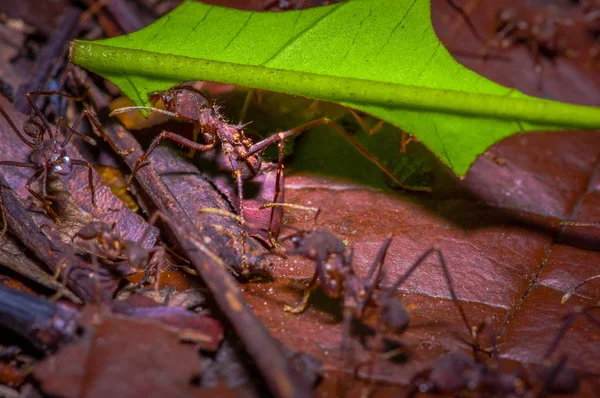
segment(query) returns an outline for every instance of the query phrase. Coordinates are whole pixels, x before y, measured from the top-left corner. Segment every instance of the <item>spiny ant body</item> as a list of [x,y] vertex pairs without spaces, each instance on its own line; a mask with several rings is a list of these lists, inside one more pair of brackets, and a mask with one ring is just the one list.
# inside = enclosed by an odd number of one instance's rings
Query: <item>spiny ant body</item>
[[[40,110],[31,99],[33,96],[44,95],[63,94],[55,92],[36,91],[25,94],[34,112],[23,122],[23,134],[19,130],[1,106],[0,111],[12,129],[23,142],[33,150],[29,158],[29,163],[12,161],[0,161],[0,166],[22,167],[36,169],[35,173],[26,182],[26,189],[37,199],[41,202],[46,212],[54,218],[56,222],[60,223],[59,217],[51,207],[47,197],[47,181],[50,176],[55,175],[65,176],[71,174],[74,166],[82,166],[88,168],[88,185],[91,195],[91,203],[95,207],[95,192],[93,181],[92,166],[86,161],[78,159],[73,159],[67,154],[66,146],[74,134],[94,146],[96,141],[74,130],[81,119],[81,114],[72,127],[67,126],[67,134],[61,143],[57,138],[61,124],[65,121],[59,117],[56,126],[56,131],[53,133],[50,125]],[[42,190],[41,194],[32,189],[31,185],[42,177]]]

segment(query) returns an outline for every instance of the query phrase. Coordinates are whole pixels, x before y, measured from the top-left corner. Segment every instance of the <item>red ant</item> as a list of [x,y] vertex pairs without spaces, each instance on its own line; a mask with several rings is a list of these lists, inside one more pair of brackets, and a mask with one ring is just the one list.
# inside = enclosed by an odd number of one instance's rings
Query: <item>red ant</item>
[[[356,309],[356,318],[360,318],[369,302],[373,302],[378,306],[385,325],[395,332],[400,333],[407,328],[409,320],[408,313],[401,302],[392,296],[395,292],[430,255],[437,254],[453,300],[458,303],[458,298],[454,290],[450,274],[441,251],[434,247],[427,249],[411,266],[407,271],[398,278],[386,292],[378,293],[375,290],[381,279],[381,267],[392,239],[391,235],[387,237],[381,246],[365,278],[361,279],[356,276],[352,264],[353,251],[347,249],[342,239],[327,231],[316,230],[312,231],[301,231],[282,240],[291,239],[295,247],[285,253],[289,255],[297,255],[315,261],[316,265],[315,273],[311,279],[300,304],[296,307],[286,306],[284,310],[294,313],[301,313],[306,309],[310,293],[319,282],[327,295],[331,297],[337,297],[344,293],[346,302],[351,302]],[[470,327],[462,309],[459,305],[459,310],[466,325]]]
[[[89,252],[91,256],[92,263],[97,271],[99,266],[99,257],[110,262],[113,267],[118,270],[118,262],[126,261],[133,268],[138,270],[146,268],[146,274],[138,284],[141,285],[149,278],[151,269],[148,267],[153,256],[157,253],[156,264],[155,292],[158,290],[160,275],[160,268],[163,262],[165,251],[162,246],[156,246],[150,249],[144,248],[139,242],[143,242],[146,238],[152,227],[148,226],[138,243],[134,241],[123,239],[116,229],[116,223],[110,225],[101,221],[91,221],[83,226],[71,239],[71,243],[74,248],[74,241],[78,238],[85,241],[90,241],[95,240],[95,244],[89,246]],[[157,212],[150,217],[148,224],[153,225],[161,214]],[[68,273],[69,267],[65,273],[65,281]],[[61,267],[59,267],[57,272],[60,272]],[[125,274],[130,272],[126,269]],[[74,251],[71,256],[75,255]]]
[[[27,180],[25,187],[33,196],[41,202],[47,214],[51,215],[59,225],[60,223],[59,217],[51,207],[47,197],[47,180],[50,175],[69,175],[72,171],[74,166],[83,166],[88,168],[88,184],[91,194],[91,203],[95,208],[95,192],[93,181],[92,166],[86,161],[78,159],[72,159],[67,153],[65,148],[73,135],[77,135],[93,146],[96,141],[74,130],[79,122],[81,115],[72,127],[67,126],[68,131],[61,143],[55,138],[58,134],[63,118],[59,118],[56,125],[56,131],[53,133],[50,125],[40,110],[31,99],[32,96],[54,94],[60,93],[38,91],[25,94],[34,112],[23,123],[23,135],[0,105],[0,111],[12,129],[23,142],[33,150],[29,158],[29,162],[0,161],[0,166],[7,166],[32,168],[37,171]],[[42,176],[42,193],[40,194],[32,189],[31,185]],[[33,141],[28,140],[25,135],[29,136]]]
[[[475,330],[473,347],[474,359],[461,352],[451,352],[433,362],[431,366],[417,373],[411,380],[412,388],[408,396],[415,396],[418,392],[438,394],[461,394],[471,392],[481,393],[485,396],[529,396],[544,397],[553,394],[572,394],[578,392],[580,382],[576,371],[566,365],[567,358],[564,354],[557,362],[553,363],[549,360],[577,316],[583,315],[590,321],[600,327],[600,319],[593,315],[589,309],[579,309],[564,318],[560,328],[543,357],[542,365],[537,365],[533,372],[529,372],[522,366],[509,373],[502,370],[498,359],[495,335],[489,321],[483,323]],[[478,335],[487,328],[491,349],[488,353],[493,362],[489,365],[477,356],[477,352],[482,350],[476,342]]]
[[403,303],[393,296],[397,290],[427,258],[434,254],[438,256],[453,302],[457,304],[462,320],[470,331],[472,330],[454,289],[450,273],[440,250],[434,247],[428,249],[384,292],[375,291],[381,280],[382,266],[392,239],[391,235],[386,238],[379,250],[365,277],[360,279],[355,273],[352,264],[353,251],[347,249],[342,239],[326,231],[315,230],[311,231],[301,231],[285,239],[291,239],[295,247],[285,254],[298,255],[316,262],[316,270],[305,292],[301,302],[297,307],[285,306],[283,310],[294,313],[300,313],[306,309],[310,293],[318,282],[329,297],[339,297],[343,292],[344,302],[341,353],[346,358],[345,339],[350,335],[352,320],[361,320],[369,303],[373,303],[378,307],[381,323],[377,324],[376,333],[380,338],[374,345],[374,352],[380,346],[382,333],[381,324],[390,332],[401,335],[409,326],[410,316]]
[[[155,138],[145,152],[136,162],[127,184],[132,182],[140,168],[145,165],[145,161],[160,142],[165,138],[197,151],[207,151],[215,149],[219,141],[223,152],[228,158],[236,184],[239,202],[239,214],[242,228],[245,224],[243,194],[243,181],[252,179],[260,172],[262,163],[261,152],[274,143],[279,142],[279,152],[275,192],[273,203],[280,203],[282,198],[281,182],[283,171],[284,141],[290,137],[319,126],[329,124],[353,144],[363,155],[373,162],[399,186],[407,189],[430,191],[426,188],[408,187],[400,181],[376,159],[365,151],[358,143],[329,118],[325,117],[313,121],[284,132],[280,132],[255,143],[244,133],[244,125],[232,125],[219,112],[219,107],[210,104],[200,91],[190,86],[183,85],[161,92],[150,94],[149,99],[152,104],[162,103],[165,109],[140,106],[121,108],[112,112],[110,116],[133,110],[148,110],[165,114],[194,124],[196,131],[200,130],[204,141],[203,145],[171,132],[164,131]],[[276,241],[279,232],[281,211],[275,206],[271,211],[269,225],[269,236],[272,241]],[[246,235],[242,234],[242,273],[245,277],[248,273],[245,244]]]

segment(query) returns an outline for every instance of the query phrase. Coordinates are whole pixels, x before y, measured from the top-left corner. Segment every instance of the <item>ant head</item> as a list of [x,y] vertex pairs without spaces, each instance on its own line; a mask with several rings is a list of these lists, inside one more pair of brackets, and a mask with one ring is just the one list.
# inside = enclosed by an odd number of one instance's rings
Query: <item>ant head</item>
[[31,114],[25,121],[23,125],[23,130],[25,134],[32,138],[35,144],[40,144],[43,140],[44,135],[46,131],[45,124],[37,114]]
[[148,255],[148,251],[134,242],[129,242],[125,248],[125,256],[132,267],[139,269],[144,268],[148,263],[149,259]]
[[410,324],[410,316],[404,304],[398,299],[390,297],[382,302],[381,313],[384,324],[393,332],[397,334],[402,334]]
[[149,94],[149,99],[152,104],[156,105],[160,100],[164,105],[164,106],[167,111],[175,113],[176,111],[176,96],[175,89],[171,89],[161,92],[157,92]]

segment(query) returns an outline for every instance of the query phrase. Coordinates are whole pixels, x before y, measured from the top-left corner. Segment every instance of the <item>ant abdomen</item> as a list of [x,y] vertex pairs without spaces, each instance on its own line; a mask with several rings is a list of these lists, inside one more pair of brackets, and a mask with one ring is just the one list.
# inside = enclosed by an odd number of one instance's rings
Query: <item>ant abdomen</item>
[[391,331],[397,334],[401,334],[408,328],[410,321],[410,316],[403,303],[397,299],[391,299],[382,304],[381,313],[382,319],[387,328]]
[[142,269],[148,264],[149,260],[149,255],[148,251],[141,246],[132,242],[125,247],[125,256],[132,267],[138,269]]

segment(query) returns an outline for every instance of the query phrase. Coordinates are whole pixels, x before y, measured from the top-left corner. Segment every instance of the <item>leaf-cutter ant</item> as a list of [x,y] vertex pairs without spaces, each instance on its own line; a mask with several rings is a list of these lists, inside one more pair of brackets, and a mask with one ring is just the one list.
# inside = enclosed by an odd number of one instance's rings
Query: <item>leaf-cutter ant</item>
[[[286,255],[297,255],[316,262],[315,272],[305,291],[302,301],[295,307],[285,306],[283,310],[294,313],[300,313],[306,309],[310,293],[319,283],[328,296],[335,297],[343,296],[344,303],[341,352],[345,363],[347,357],[346,340],[351,334],[352,322],[362,318],[368,305],[373,304],[378,308],[379,320],[376,327],[377,340],[374,346],[374,353],[380,348],[382,335],[386,331],[399,335],[409,327],[410,316],[403,302],[393,296],[397,290],[430,255],[437,255],[452,299],[456,304],[464,323],[472,335],[474,333],[460,304],[447,266],[441,251],[435,247],[429,248],[388,288],[383,291],[377,291],[382,278],[383,263],[392,239],[391,235],[384,240],[365,277],[360,279],[355,273],[352,264],[353,253],[340,238],[327,231],[314,230],[308,231],[300,231],[281,240],[291,239],[294,246]],[[343,389],[344,382],[339,385]]]
[[[81,116],[77,120],[72,127],[67,126],[67,132],[63,141],[59,142],[57,138],[60,130],[60,125],[64,122],[63,118],[58,118],[55,133],[41,111],[32,100],[32,96],[54,94],[61,93],[37,91],[25,94],[33,110],[32,114],[23,122],[23,134],[0,105],[0,112],[12,129],[23,142],[33,150],[28,162],[6,161],[0,161],[0,166],[6,166],[32,168],[37,171],[27,180],[25,187],[33,196],[41,202],[47,214],[53,217],[58,224],[60,224],[59,217],[50,206],[51,204],[47,198],[47,181],[49,176],[56,175],[66,176],[72,172],[74,166],[82,166],[88,168],[88,186],[90,190],[92,206],[95,206],[95,191],[93,183],[92,165],[86,161],[78,159],[73,159],[67,154],[66,147],[73,135],[79,136],[91,145],[96,145],[95,140],[82,134],[75,130]],[[32,189],[31,185],[42,177],[42,190],[41,194]],[[31,137],[30,141],[26,136]]]
[[[284,132],[280,132],[255,143],[244,132],[245,125],[230,124],[219,112],[219,107],[210,104],[200,91],[188,85],[182,85],[162,92],[149,94],[149,101],[155,105],[161,102],[165,109],[136,106],[117,109],[110,115],[136,110],[146,110],[162,113],[192,123],[202,136],[204,143],[198,143],[174,133],[164,131],[155,138],[144,153],[136,162],[129,179],[128,185],[132,182],[140,168],[144,166],[147,158],[162,140],[168,139],[186,147],[199,151],[214,150],[220,142],[223,153],[227,156],[236,184],[239,203],[239,213],[242,228],[245,224],[243,194],[243,181],[253,179],[261,170],[262,160],[260,153],[275,142],[279,143],[279,151],[276,184],[273,203],[281,203],[283,187],[281,185],[283,170],[284,143],[287,138],[319,126],[329,124],[348,139],[348,135],[335,123],[326,116]],[[276,241],[279,233],[281,214],[281,207],[273,207],[270,214],[269,233],[271,241]],[[402,187],[406,187],[392,175],[392,173],[363,149],[361,153],[366,156]],[[249,270],[246,258],[246,236],[242,234],[242,274],[247,275]]]

